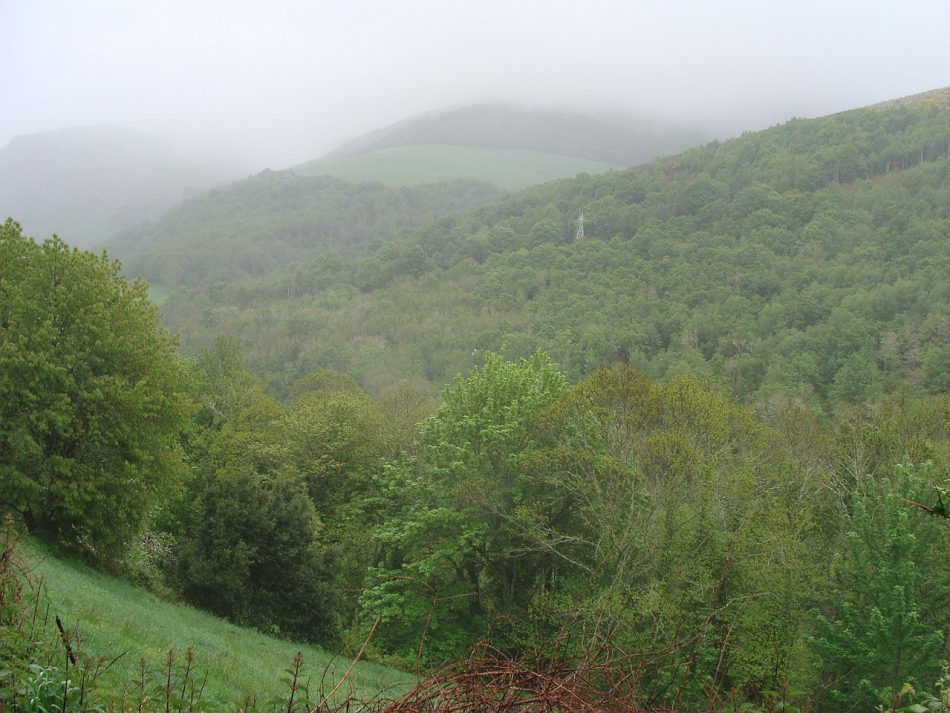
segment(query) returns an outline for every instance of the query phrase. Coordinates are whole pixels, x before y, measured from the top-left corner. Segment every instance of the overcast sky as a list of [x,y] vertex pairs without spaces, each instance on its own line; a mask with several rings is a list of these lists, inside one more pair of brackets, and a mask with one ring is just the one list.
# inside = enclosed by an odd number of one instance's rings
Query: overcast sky
[[816,116],[950,84],[950,3],[945,0],[778,0],[547,0],[543,1],[365,0],[259,0],[0,0],[0,147],[16,135],[66,126],[108,124],[146,129],[195,147],[240,151],[260,166],[280,167],[318,155],[342,141],[411,114],[489,100],[564,105],[601,111],[638,111],[725,136],[771,125],[795,116]]

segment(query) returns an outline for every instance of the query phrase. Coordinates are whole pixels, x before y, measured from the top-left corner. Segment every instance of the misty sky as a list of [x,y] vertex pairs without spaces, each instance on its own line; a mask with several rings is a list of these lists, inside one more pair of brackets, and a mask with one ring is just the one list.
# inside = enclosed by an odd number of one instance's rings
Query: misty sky
[[725,136],[777,123],[793,116],[816,116],[950,84],[950,1],[820,0],[591,1],[445,0],[251,1],[0,0],[0,147],[19,134],[74,125],[108,124],[145,129],[183,143],[187,148],[237,152],[260,167],[280,167],[318,155],[346,139],[418,112],[494,100],[641,112]]

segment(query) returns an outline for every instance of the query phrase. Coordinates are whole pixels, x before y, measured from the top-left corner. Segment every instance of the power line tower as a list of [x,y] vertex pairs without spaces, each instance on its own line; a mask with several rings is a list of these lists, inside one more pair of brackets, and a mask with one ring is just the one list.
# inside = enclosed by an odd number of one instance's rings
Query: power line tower
[[576,233],[575,240],[579,240],[585,238],[584,228],[585,222],[585,217],[583,212],[581,212],[578,219],[574,222],[577,224],[578,228]]

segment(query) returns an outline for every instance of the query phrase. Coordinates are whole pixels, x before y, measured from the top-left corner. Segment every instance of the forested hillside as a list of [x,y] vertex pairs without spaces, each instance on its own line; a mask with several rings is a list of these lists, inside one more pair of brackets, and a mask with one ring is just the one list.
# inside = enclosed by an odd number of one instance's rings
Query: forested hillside
[[269,273],[329,252],[354,253],[377,242],[388,242],[401,231],[416,228],[436,217],[499,199],[504,192],[587,171],[603,172],[620,165],[645,159],[691,143],[692,133],[598,120],[549,110],[530,110],[501,106],[471,108],[408,121],[375,132],[322,159],[285,171],[268,171],[191,198],[151,223],[129,229],[107,242],[109,252],[123,261],[127,274],[142,276],[164,294],[183,285],[209,287]]
[[499,197],[502,192],[484,183],[461,181],[410,188],[390,189],[380,184],[354,184],[330,178],[306,178],[289,171],[265,171],[245,180],[204,193],[172,209],[159,220],[119,235],[108,244],[109,251],[123,261],[127,275],[140,275],[151,283],[171,290],[183,285],[211,286],[263,274],[330,252],[348,254],[377,242],[389,240],[403,230],[417,226],[447,212],[458,211]]
[[[535,188],[473,211],[442,217],[411,234],[356,255],[333,254],[259,277],[182,294],[164,307],[165,323],[180,333],[186,352],[208,347],[216,334],[237,334],[252,368],[264,376],[275,393],[285,393],[292,380],[322,367],[347,372],[374,391],[409,377],[437,386],[480,361],[482,351],[499,349],[513,358],[544,349],[576,379],[616,360],[628,361],[656,378],[689,371],[722,377],[741,398],[762,400],[780,391],[822,404],[863,401],[908,385],[931,392],[947,388],[950,348],[948,227],[950,223],[950,113],[934,106],[857,110],[818,120],[798,120],[727,142],[708,145],[631,171],[575,178]],[[579,214],[585,216],[584,239],[575,239]]]
[[[341,710],[412,711],[830,712],[945,713],[950,709],[950,143],[950,113],[938,104],[904,103],[796,121],[625,171],[558,181],[458,212],[443,212],[488,198],[493,191],[471,183],[401,191],[269,172],[187,204],[158,223],[164,234],[126,238],[169,284],[185,285],[157,312],[142,281],[128,282],[108,256],[71,250],[56,237],[37,243],[10,220],[0,227],[0,512],[5,529],[24,529],[136,583],[246,626],[384,663],[419,676],[417,688],[365,703],[342,696]],[[40,609],[7,538],[0,560],[0,706],[119,707],[133,699],[141,710],[191,709],[194,676],[166,668],[88,692],[83,686],[97,659],[69,660],[74,628],[62,628],[47,646],[34,637]],[[244,710],[311,710],[292,665],[286,702],[245,701]],[[214,216],[214,228],[201,236],[202,216]]]

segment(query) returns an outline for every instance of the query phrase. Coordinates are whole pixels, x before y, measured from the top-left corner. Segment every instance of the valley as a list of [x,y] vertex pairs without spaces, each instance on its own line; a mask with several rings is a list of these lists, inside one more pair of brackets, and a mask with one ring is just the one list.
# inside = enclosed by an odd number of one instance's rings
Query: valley
[[[950,646],[950,515],[950,89],[940,89],[814,119],[794,119],[728,140],[698,141],[699,133],[496,104],[432,113],[380,128],[317,160],[219,185],[102,239],[108,253],[81,252],[8,219],[0,228],[0,506],[6,530],[31,532],[0,558],[1,704],[18,708],[42,685],[60,709],[286,710],[477,711],[505,701],[507,711],[730,711],[942,711]],[[68,658],[79,640],[94,657],[120,657],[85,688],[86,669]],[[194,705],[195,676],[162,661],[170,648],[178,659],[189,649],[208,686]],[[66,630],[56,633],[33,594],[40,580]],[[295,652],[301,651],[310,688],[296,687]]]

